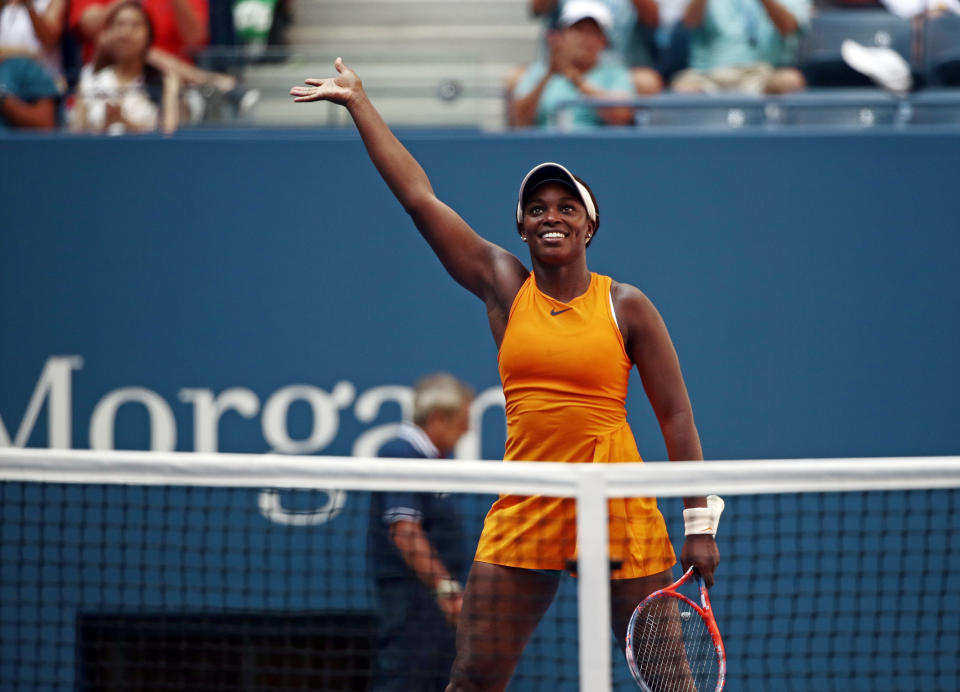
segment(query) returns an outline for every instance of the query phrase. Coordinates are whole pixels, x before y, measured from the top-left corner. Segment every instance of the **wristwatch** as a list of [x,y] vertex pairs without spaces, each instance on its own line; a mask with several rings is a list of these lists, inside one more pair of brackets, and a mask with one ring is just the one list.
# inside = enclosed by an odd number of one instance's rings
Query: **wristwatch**
[[435,587],[435,593],[437,597],[447,597],[459,594],[463,591],[461,584],[455,579],[451,577],[440,578]]

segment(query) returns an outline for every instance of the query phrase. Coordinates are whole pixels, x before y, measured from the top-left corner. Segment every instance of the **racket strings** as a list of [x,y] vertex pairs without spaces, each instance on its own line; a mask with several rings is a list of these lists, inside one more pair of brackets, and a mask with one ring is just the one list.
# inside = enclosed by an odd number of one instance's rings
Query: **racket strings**
[[713,692],[718,684],[719,662],[708,627],[698,612],[675,598],[664,596],[650,600],[635,616],[632,631],[632,653],[642,682],[650,692]]

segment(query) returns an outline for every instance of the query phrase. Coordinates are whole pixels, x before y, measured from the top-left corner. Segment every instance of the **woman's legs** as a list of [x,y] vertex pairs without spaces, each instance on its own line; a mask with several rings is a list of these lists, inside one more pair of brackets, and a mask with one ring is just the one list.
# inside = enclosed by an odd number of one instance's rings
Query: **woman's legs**
[[[696,686],[685,653],[677,599],[658,599],[659,604],[647,613],[648,617],[660,619],[660,624],[655,627],[657,633],[654,639],[646,639],[637,653],[637,662],[646,681],[655,689],[667,689],[679,692],[696,692]],[[636,607],[642,600],[655,591],[670,585],[673,581],[672,570],[668,569],[657,574],[635,579],[611,581],[611,609],[613,628],[618,642],[625,639],[630,619]]]
[[655,591],[670,585],[674,581],[672,569],[668,568],[660,573],[632,579],[614,580],[610,581],[611,595],[611,622],[615,636],[619,642],[625,638],[630,619],[636,607],[642,600]]
[[457,631],[457,654],[447,692],[498,692],[504,690],[531,635],[555,596],[559,581],[558,575],[474,561],[467,583]]
[[[560,579],[555,575],[475,561],[468,579],[457,632],[457,654],[447,692],[498,692],[505,689],[527,642],[555,596]],[[647,595],[674,582],[671,568],[659,573],[640,578],[611,581],[611,621],[616,639],[623,640],[632,612]]]

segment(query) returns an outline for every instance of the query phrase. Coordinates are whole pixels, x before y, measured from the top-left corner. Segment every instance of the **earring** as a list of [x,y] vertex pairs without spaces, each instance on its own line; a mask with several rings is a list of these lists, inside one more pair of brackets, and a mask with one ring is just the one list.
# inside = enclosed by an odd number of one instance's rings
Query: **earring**
[[524,235],[522,235],[521,238],[523,242],[527,242],[527,237]]

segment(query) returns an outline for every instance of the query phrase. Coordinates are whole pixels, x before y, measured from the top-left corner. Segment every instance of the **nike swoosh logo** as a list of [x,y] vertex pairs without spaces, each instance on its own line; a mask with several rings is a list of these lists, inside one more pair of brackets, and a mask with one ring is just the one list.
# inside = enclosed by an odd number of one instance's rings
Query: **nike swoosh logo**
[[555,316],[570,310],[573,308],[565,308],[567,309],[559,310],[551,310],[550,314],[552,315],[550,316]]

